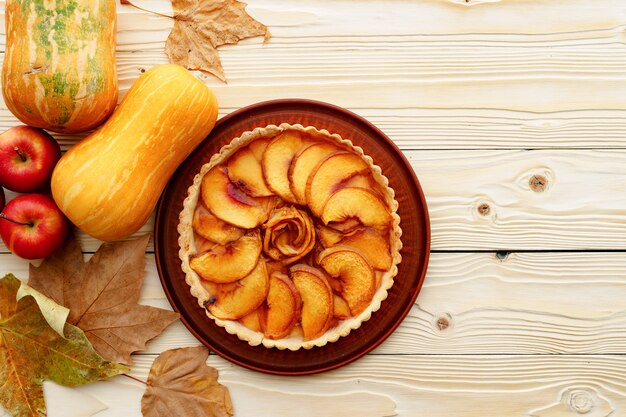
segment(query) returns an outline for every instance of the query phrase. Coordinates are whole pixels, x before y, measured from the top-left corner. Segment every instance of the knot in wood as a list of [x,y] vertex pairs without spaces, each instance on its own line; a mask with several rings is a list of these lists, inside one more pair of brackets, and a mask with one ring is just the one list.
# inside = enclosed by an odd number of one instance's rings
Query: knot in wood
[[497,251],[495,255],[496,255],[496,258],[501,262],[505,262],[509,255],[509,252],[505,251]]
[[570,393],[568,401],[569,406],[571,410],[579,414],[586,414],[590,412],[594,407],[593,399],[590,393],[584,390],[575,390]]
[[537,192],[543,192],[547,187],[547,180],[544,176],[540,175],[534,175],[530,178],[529,183],[529,185],[532,191]]
[[450,323],[449,324],[449,320],[445,317],[441,317],[437,319],[437,326],[440,331],[442,331],[448,328]]
[[489,204],[485,203],[483,203],[479,205],[477,209],[479,214],[483,216],[485,216],[489,214],[490,212],[490,208]]
[[450,331],[454,324],[452,317],[449,313],[441,313],[436,315],[435,315],[432,321],[432,325],[435,330],[442,333],[446,333]]

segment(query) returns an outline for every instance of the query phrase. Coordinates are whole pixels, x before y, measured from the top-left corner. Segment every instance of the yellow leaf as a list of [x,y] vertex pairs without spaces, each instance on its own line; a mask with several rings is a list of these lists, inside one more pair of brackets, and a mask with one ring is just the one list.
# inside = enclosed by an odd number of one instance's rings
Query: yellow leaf
[[34,297],[44,317],[48,323],[59,335],[64,336],[64,327],[68,317],[70,310],[67,308],[58,304],[48,297],[24,283],[22,283],[17,293],[17,299],[18,301],[25,296],[30,295]]
[[120,364],[106,361],[96,353],[82,331],[76,327],[66,323],[63,337],[49,326],[33,296],[27,294],[18,300],[17,295],[21,282],[10,274],[0,280],[0,404],[14,417],[39,417],[47,415],[43,391],[43,381],[48,380],[67,386],[75,386],[110,377],[128,371],[128,368]]

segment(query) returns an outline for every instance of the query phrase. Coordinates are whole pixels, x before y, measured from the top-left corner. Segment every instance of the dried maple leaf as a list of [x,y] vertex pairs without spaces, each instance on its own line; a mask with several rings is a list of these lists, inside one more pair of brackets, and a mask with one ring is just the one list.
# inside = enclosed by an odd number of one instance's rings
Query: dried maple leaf
[[[220,58],[216,48],[222,45],[234,44],[243,39],[263,35],[266,42],[270,36],[268,28],[248,15],[245,10],[246,4],[236,0],[171,0],[174,13],[172,17],[175,21],[174,26],[166,42],[166,52],[171,63],[179,64],[191,70],[199,70],[213,75],[225,82],[226,81]],[[130,0],[121,0],[121,4],[127,4],[142,10],[146,10],[134,5]]]
[[74,274],[80,273],[84,265],[83,255],[79,244],[72,232],[69,232],[65,242],[59,250],[49,257],[45,259],[38,269],[31,264],[29,267],[29,285],[52,299],[59,304],[67,307],[64,296],[65,280],[70,278]]
[[84,263],[80,247],[74,237],[70,236],[61,250],[45,260],[39,267],[30,266],[30,274],[29,285],[71,310],[67,321],[82,329],[98,353],[107,359],[128,364],[132,364],[131,353],[144,349],[147,341],[160,334],[165,328],[180,317],[177,313],[149,306],[139,305],[140,291],[143,283],[145,262],[145,250],[150,235],[146,235],[136,240],[103,244],[88,262]]
[[34,297],[29,295],[16,299],[21,282],[10,274],[0,280],[0,404],[14,417],[41,417],[46,415],[46,408],[43,393],[43,381],[47,379],[66,386],[75,386],[114,376],[130,370],[123,365],[106,361],[97,354],[81,330],[69,324],[64,327],[64,338],[51,328],[42,313]]
[[155,360],[150,371],[147,383],[147,388],[142,399],[142,413],[144,417],[169,417],[175,415],[190,417],[227,417],[233,415],[233,408],[228,389],[217,382],[219,372],[214,368],[205,365],[209,352],[205,347],[192,347],[165,351]]

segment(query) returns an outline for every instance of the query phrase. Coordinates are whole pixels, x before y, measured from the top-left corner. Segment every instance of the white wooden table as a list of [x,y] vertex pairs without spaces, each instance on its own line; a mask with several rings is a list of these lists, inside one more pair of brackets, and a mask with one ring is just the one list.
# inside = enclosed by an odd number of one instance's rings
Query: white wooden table
[[[237,417],[388,416],[464,417],[468,416],[605,417],[626,416],[626,247],[626,0],[304,0],[298,1],[248,0],[250,14],[269,26],[273,37],[265,46],[257,37],[220,50],[229,84],[202,77],[216,92],[222,116],[249,104],[272,98],[312,98],[345,107],[372,121],[398,144],[410,161],[424,189],[431,215],[432,255],[425,284],[410,315],[386,342],[362,359],[337,370],[308,377],[280,377],[249,371],[211,354],[208,363],[220,369],[220,381],[230,388]],[[144,385],[123,376],[74,389],[45,384],[50,417],[88,416],[101,409],[97,417],[139,417]],[[142,70],[167,61],[163,45],[173,21],[119,5],[118,65],[121,90],[125,92]],[[144,380],[156,355],[165,349],[199,344],[181,323],[175,323],[134,357],[133,376]],[[142,302],[170,309],[159,282],[151,242]],[[10,271],[26,279],[29,264],[0,247],[0,275]],[[3,104],[0,110],[0,130],[18,123]],[[100,243],[80,234],[85,252],[94,252]],[[142,1],[152,9],[169,10],[169,1]],[[81,137],[57,135],[65,150]],[[151,219],[141,232],[153,230]]]

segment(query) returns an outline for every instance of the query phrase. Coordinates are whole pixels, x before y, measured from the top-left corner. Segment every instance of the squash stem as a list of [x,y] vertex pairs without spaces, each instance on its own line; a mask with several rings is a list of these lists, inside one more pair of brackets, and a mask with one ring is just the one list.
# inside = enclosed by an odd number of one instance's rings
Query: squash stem
[[34,222],[33,221],[25,222],[21,222],[13,219],[7,216],[3,213],[0,213],[0,218],[4,219],[13,223],[20,225],[27,226],[31,227],[34,226]]
[[16,146],[15,148],[14,146],[14,150],[18,155],[22,161],[23,162],[25,162],[27,159],[27,155]]

